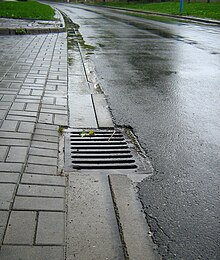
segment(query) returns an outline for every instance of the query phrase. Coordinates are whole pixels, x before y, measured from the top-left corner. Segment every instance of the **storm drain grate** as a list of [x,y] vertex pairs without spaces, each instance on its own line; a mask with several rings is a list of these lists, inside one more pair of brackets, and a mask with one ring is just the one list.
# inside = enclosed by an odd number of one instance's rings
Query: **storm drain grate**
[[123,135],[119,130],[98,130],[93,133],[90,136],[88,132],[82,136],[81,131],[76,130],[72,130],[69,132],[69,136],[71,163],[71,167],[74,169],[133,169],[137,168],[135,161],[128,144]]

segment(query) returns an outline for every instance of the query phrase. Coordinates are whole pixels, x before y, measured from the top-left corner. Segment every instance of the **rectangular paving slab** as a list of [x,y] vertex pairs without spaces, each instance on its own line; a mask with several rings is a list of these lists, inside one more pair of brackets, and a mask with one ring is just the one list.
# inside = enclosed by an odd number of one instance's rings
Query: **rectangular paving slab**
[[12,211],[10,217],[9,222],[4,240],[4,244],[28,244],[32,245],[33,243],[35,231],[36,221],[36,212],[16,211]]
[[36,244],[41,245],[63,245],[65,241],[64,231],[65,229],[65,213],[61,212],[40,212],[39,214],[37,231],[36,238]]
[[70,116],[69,118],[70,122],[70,126],[77,128],[97,128],[97,124],[92,102],[91,95],[83,95],[73,94],[69,94],[69,104]]
[[106,175],[96,174],[70,173],[69,179],[68,196],[68,208],[67,231],[67,260],[78,259],[102,259],[124,259],[121,242],[120,243],[119,233],[117,225],[109,187],[107,177]]
[[0,253],[0,259],[3,260],[16,260],[20,259],[25,260],[39,259],[46,260],[60,260],[64,259],[64,247],[62,246],[2,246]]

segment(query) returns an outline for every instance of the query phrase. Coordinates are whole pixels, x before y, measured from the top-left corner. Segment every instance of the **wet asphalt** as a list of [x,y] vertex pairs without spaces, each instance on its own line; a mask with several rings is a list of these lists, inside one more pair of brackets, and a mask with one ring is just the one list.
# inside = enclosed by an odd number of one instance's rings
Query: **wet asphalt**
[[93,7],[86,7],[89,11],[73,6],[62,4],[57,6],[71,18],[76,24],[80,25],[79,30],[87,44],[95,47],[95,50],[87,50],[87,58],[92,62],[100,84],[107,96],[113,118],[116,125],[132,127],[146,153],[149,157],[154,168],[154,175],[139,184],[139,194],[147,215],[147,220],[151,228],[153,241],[158,245],[158,250],[164,259],[219,259],[220,253],[220,229],[219,220],[220,212],[219,179],[220,163],[219,157],[220,151],[220,57],[220,27],[186,22],[169,22],[145,21],[139,18],[128,17],[121,14],[114,14],[110,11]]

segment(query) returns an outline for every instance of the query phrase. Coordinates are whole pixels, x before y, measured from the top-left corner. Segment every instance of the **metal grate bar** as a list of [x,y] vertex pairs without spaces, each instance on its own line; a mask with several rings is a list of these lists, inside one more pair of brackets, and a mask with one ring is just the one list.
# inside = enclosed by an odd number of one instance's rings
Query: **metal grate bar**
[[120,131],[106,130],[96,130],[93,135],[85,134],[82,138],[79,130],[71,130],[69,135],[71,158],[71,164],[74,169],[132,169],[137,168],[135,161],[131,152],[128,144],[125,139],[123,135]]

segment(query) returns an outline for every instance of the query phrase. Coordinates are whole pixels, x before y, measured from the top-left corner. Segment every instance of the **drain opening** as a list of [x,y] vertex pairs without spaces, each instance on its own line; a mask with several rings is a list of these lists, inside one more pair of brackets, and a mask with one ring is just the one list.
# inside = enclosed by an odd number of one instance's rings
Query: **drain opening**
[[71,162],[71,168],[76,169],[133,169],[137,168],[137,166],[128,144],[123,135],[119,130],[115,131],[111,130],[106,131],[102,130],[96,130],[94,135],[81,137],[79,130],[70,130],[69,135],[70,150]]

